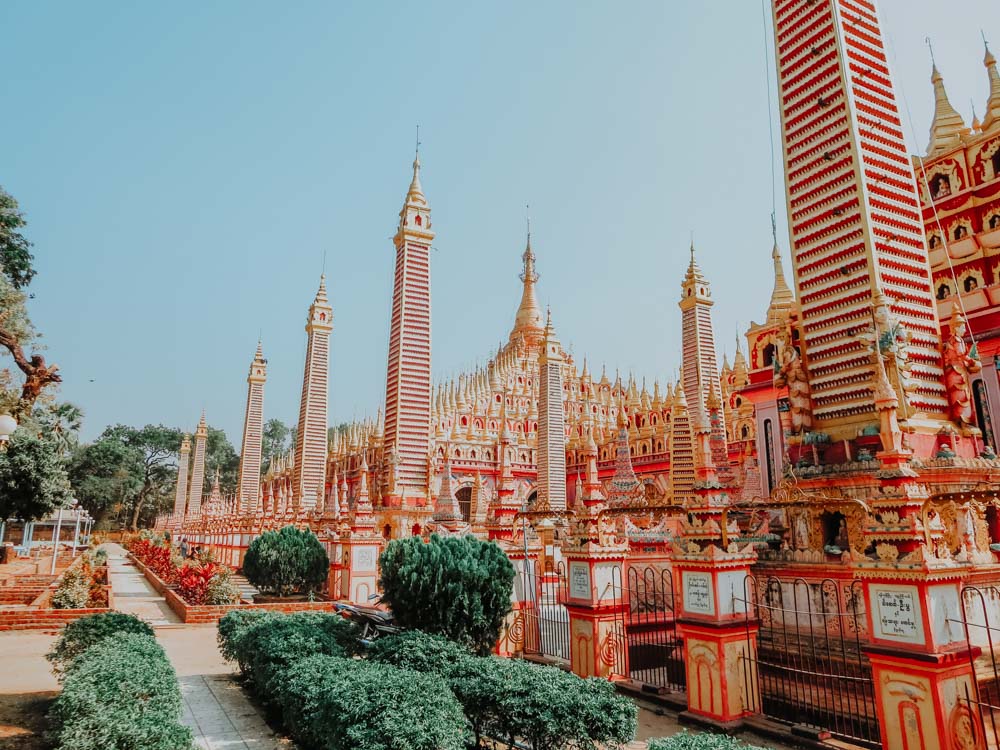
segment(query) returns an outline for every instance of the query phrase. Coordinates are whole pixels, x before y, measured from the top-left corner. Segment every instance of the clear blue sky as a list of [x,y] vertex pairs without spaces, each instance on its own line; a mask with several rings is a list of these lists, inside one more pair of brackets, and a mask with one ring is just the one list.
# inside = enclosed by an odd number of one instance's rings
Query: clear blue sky
[[[717,339],[731,355],[736,330],[764,313],[770,289],[770,174],[764,28],[759,2],[343,3],[319,2],[55,3],[7,0],[0,7],[0,65],[5,72],[0,181],[27,212],[39,270],[30,310],[66,380],[61,396],[85,408],[87,439],[111,423],[161,422],[193,430],[200,408],[238,444],[245,400],[245,375],[260,330],[270,366],[265,415],[295,422],[303,360],[305,311],[316,289],[324,253],[336,328],[332,337],[331,423],[375,412],[383,397],[395,221],[409,180],[416,123],[421,125],[423,181],[438,232],[433,260],[433,354],[435,375],[450,375],[484,360],[509,330],[519,297],[519,257],[524,245],[524,204],[530,202],[542,304],[550,303],[559,335],[579,358],[666,381],[679,365],[678,295],[691,230],[714,290]],[[924,149],[932,102],[925,36],[931,34],[953,104],[968,117],[973,97],[980,112],[987,92],[980,27],[1000,54],[1000,4],[993,0],[883,0],[881,5],[895,54],[897,82],[910,103],[919,149]]]

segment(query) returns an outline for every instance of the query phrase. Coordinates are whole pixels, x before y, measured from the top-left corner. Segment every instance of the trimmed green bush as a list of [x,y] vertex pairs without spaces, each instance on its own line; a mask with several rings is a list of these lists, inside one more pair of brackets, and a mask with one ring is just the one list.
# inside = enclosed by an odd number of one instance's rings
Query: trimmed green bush
[[395,668],[384,664],[316,656],[300,660],[284,671],[280,701],[285,721],[296,740],[316,750],[341,750],[345,748],[362,748],[366,750],[465,750],[467,737],[467,725],[461,707],[443,679],[436,675]]
[[222,656],[228,661],[236,661],[243,675],[248,676],[250,672],[250,663],[243,659],[250,654],[251,650],[244,647],[243,640],[257,625],[267,620],[283,617],[282,613],[267,610],[251,609],[234,609],[223,616],[218,623],[217,639]]
[[135,616],[118,612],[107,612],[87,616],[67,624],[52,650],[46,655],[46,659],[52,663],[54,672],[60,680],[70,668],[73,662],[89,648],[99,643],[104,639],[120,633],[132,633],[154,637],[154,631],[149,624]]
[[669,738],[654,739],[649,741],[649,750],[767,750],[761,747],[748,745],[737,738],[727,735],[707,733],[692,734],[685,730]]
[[257,694],[265,704],[271,704],[277,696],[284,670],[298,660],[313,655],[346,656],[350,653],[342,644],[343,630],[334,621],[342,618],[327,615],[324,620],[314,616],[305,617],[313,613],[298,613],[273,619],[266,619],[251,629],[242,640],[237,660],[249,664],[252,683]]
[[417,537],[390,541],[380,558],[382,600],[390,606],[397,623],[403,627],[442,635],[482,655],[489,653],[496,643],[506,615],[510,611],[514,569],[503,550],[493,542],[484,542],[471,537],[441,537],[433,534],[428,543]]
[[442,636],[429,634],[414,629],[394,635],[377,639],[368,646],[367,657],[373,661],[425,673],[432,673],[447,677],[464,660],[474,658],[471,652],[462,646]]
[[583,679],[557,668],[535,665],[524,661],[487,657],[468,661],[450,675],[450,685],[464,708],[477,737],[485,735],[511,744],[516,739],[534,750],[553,750],[568,747],[590,750],[619,747],[633,739],[636,731],[638,709],[632,701],[620,695],[609,681],[597,678]]
[[287,526],[279,530],[265,532],[251,542],[243,561],[243,573],[252,584],[263,592],[284,596],[317,588],[326,580],[329,572],[329,559],[325,549],[316,536],[310,530],[301,530],[293,526]]
[[133,633],[119,633],[105,638],[77,658],[66,676],[62,692],[54,703],[50,716],[54,726],[54,738],[60,750],[107,750],[111,748],[141,748],[145,750],[190,750],[192,743],[191,731],[180,724],[182,700],[175,673],[162,649],[152,636]]

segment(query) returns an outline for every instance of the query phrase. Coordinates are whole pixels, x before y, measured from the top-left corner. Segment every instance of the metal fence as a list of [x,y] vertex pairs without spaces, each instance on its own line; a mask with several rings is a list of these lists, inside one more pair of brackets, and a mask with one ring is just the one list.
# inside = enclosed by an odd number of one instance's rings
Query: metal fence
[[[865,612],[861,584],[857,581],[786,579],[769,578],[762,581],[748,575],[744,589],[746,602],[754,607],[759,618],[756,657],[744,655],[744,693],[749,703],[747,709],[784,723],[809,728],[818,734],[828,732],[835,737],[871,747],[881,747],[871,666],[861,647]],[[751,625],[748,621],[746,654],[753,654]]]
[[621,568],[617,566],[612,570],[612,583],[601,599],[605,602],[617,599],[622,605],[616,609],[614,633],[617,637],[611,638],[601,647],[602,658],[615,672],[655,690],[685,691],[686,674],[683,639],[676,632],[675,606],[671,572],[669,568],[652,566],[629,567],[623,576]]
[[981,650],[969,647],[969,657],[973,675],[972,685],[965,684],[961,698],[967,709],[967,738],[970,742],[969,747],[1000,748],[1000,671],[998,667],[996,650],[1000,645],[1000,627],[996,625],[1000,612],[1000,590],[995,586],[978,587],[974,586],[964,586],[962,592],[962,624],[966,641],[972,646],[979,646]]
[[521,573],[524,578],[525,604],[523,609],[524,653],[570,662],[570,628],[568,611],[565,605],[568,590],[565,565],[560,561],[551,571],[539,573],[526,570]]

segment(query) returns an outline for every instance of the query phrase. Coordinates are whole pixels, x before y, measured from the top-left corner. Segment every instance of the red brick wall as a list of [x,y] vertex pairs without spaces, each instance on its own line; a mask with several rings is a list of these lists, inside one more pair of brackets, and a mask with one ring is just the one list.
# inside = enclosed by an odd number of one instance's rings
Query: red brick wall
[[235,609],[261,609],[288,613],[298,611],[334,611],[333,601],[303,601],[257,604],[244,603],[232,605],[189,605],[173,590],[167,587],[161,579],[134,557],[130,555],[130,559],[145,576],[157,592],[163,595],[168,605],[183,622],[197,624],[215,623],[228,612]]

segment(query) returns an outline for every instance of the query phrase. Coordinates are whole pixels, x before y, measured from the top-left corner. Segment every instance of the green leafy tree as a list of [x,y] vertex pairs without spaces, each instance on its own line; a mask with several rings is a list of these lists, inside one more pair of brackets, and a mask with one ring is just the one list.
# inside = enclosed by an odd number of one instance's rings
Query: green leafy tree
[[73,489],[83,508],[90,512],[99,526],[104,525],[115,508],[132,508],[133,501],[143,489],[145,476],[144,453],[138,448],[127,444],[118,437],[103,436],[94,442],[77,448],[74,452],[69,463],[68,472]]
[[23,428],[18,428],[11,437],[5,452],[0,453],[0,519],[19,518],[26,521],[40,518],[46,515],[56,507],[69,501],[71,497],[71,489],[61,456],[53,442],[42,438]]
[[31,244],[20,231],[27,225],[16,200],[0,186],[0,269],[15,289],[21,289],[27,286],[35,275],[33,264],[34,258],[30,251]]
[[280,596],[287,596],[297,592],[314,589],[325,581],[329,572],[329,559],[325,549],[314,534],[308,530],[300,530],[293,526],[287,526],[277,531],[267,531],[252,541],[244,558],[243,573],[254,586],[265,592],[274,593]]
[[38,336],[27,313],[27,296],[24,290],[35,275],[29,242],[21,232],[26,223],[15,199],[0,187],[0,283],[0,346],[13,360],[17,374],[9,368],[0,369],[0,410],[8,411],[21,422],[30,416],[35,403],[47,388],[61,382],[57,365],[47,363],[37,347],[32,348]]
[[205,450],[205,461],[206,469],[205,474],[204,491],[206,495],[211,492],[211,487],[217,471],[220,475],[220,488],[224,495],[235,492],[237,485],[240,459],[238,454],[223,430],[208,426],[208,431]]
[[147,425],[140,429],[122,425],[108,427],[102,434],[100,439],[116,440],[126,447],[136,449],[142,456],[142,486],[132,498],[129,506],[130,514],[129,527],[136,531],[144,511],[153,516],[171,501],[177,472],[176,460],[182,437],[180,430],[159,425]]
[[488,654],[496,643],[504,620],[511,607],[514,569],[503,550],[493,542],[485,542],[469,537],[439,537],[433,534],[428,544],[416,537],[391,541],[380,557],[382,600],[390,606],[398,623],[403,626],[445,636],[480,654]]
[[273,459],[288,452],[291,446],[291,429],[278,419],[269,419],[264,426],[262,436],[262,461],[261,466],[262,474],[268,471]]
[[79,443],[79,433],[82,426],[84,414],[81,408],[69,402],[46,404],[42,407],[36,406],[30,421],[37,425],[40,432],[53,440],[63,455],[69,456]]

